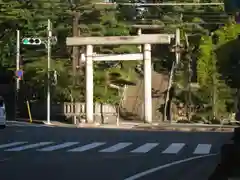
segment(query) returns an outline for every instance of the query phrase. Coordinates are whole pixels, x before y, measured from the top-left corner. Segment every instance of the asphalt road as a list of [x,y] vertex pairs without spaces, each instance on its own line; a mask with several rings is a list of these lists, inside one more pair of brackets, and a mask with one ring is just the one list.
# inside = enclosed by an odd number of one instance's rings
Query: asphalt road
[[211,155],[219,152],[221,145],[225,143],[231,137],[231,133],[226,133],[170,132],[129,131],[125,130],[67,128],[36,126],[28,126],[27,124],[22,126],[12,125],[3,130],[0,130],[0,179],[7,180],[17,180],[21,179],[28,180],[41,180],[45,179],[62,180],[97,180],[101,179],[112,180],[133,180],[137,179],[142,180],[206,180],[213,171],[218,162],[218,155]]

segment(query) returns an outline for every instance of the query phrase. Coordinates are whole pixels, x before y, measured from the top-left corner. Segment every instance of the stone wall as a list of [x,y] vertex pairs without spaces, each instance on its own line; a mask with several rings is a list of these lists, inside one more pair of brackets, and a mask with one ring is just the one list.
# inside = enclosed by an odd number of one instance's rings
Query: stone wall
[[[127,120],[136,121],[143,121],[144,119],[144,82],[143,78],[139,78],[135,86],[128,86],[127,90],[126,91],[124,100],[122,105],[121,112],[122,117]],[[160,112],[160,108],[163,103],[164,105],[164,93],[167,89],[168,81],[168,75],[157,73],[156,71],[152,71],[152,109],[153,121],[161,121],[162,119],[162,113]]]

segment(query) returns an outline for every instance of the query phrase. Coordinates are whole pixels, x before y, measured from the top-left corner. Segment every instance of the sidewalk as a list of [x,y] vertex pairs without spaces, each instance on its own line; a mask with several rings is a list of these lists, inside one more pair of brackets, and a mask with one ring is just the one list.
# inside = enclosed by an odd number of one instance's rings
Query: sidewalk
[[193,125],[185,124],[169,124],[165,123],[157,124],[134,123],[130,122],[123,122],[118,125],[114,124],[90,124],[84,123],[77,125],[67,124],[59,123],[61,122],[52,121],[52,125],[55,126],[59,127],[86,128],[95,128],[114,129],[124,129],[152,131],[175,131],[194,132],[233,132],[235,128],[239,126],[223,126],[217,125],[191,124]]
[[[51,125],[53,126],[60,127],[79,128],[98,128],[115,129],[133,129],[140,124],[136,123],[127,123],[129,122],[123,123],[118,124],[120,125],[112,124],[104,124],[92,123],[90,124],[86,123],[82,123],[77,125],[71,124],[67,124],[55,121],[51,121]],[[46,121],[42,121],[45,122],[43,123],[47,125],[47,122]]]
[[[95,128],[116,129],[125,129],[138,130],[159,131],[175,131],[196,132],[233,132],[235,128],[240,126],[224,125],[218,125],[198,124],[194,124],[174,123],[154,123],[150,124],[133,122],[120,122],[119,125],[115,124],[102,124],[94,123],[90,124],[86,123],[82,123],[78,125],[64,123],[56,121],[51,121],[51,124],[48,124],[47,121],[39,120],[33,120],[32,123],[41,124],[45,124],[51,126],[59,127],[78,128]],[[30,120],[21,118],[22,119],[17,119],[17,121],[30,122]]]

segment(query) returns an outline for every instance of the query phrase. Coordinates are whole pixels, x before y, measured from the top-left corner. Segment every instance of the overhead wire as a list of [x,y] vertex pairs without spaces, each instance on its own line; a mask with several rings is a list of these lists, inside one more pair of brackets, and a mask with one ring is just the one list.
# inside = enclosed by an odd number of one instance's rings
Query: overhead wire
[[[205,12],[207,11],[201,12],[191,12],[189,11],[167,12],[162,11],[160,12],[167,16],[168,15],[176,16],[175,14],[183,13],[183,18],[200,18],[200,19],[204,18],[208,18],[209,21],[212,21],[210,22],[191,22],[189,23],[202,24],[221,24],[225,22],[220,22],[227,20],[227,16],[223,11],[217,12]],[[143,6],[147,5],[152,6],[193,6],[216,6],[223,5],[223,3],[166,3],[116,3],[106,3],[102,2],[104,3],[90,3],[88,4],[97,5],[121,5],[126,6]],[[48,0],[42,0],[41,3],[52,4],[59,5],[59,7],[54,7],[54,9],[69,10],[73,7],[73,5],[72,0],[68,0],[65,2],[55,2]],[[45,11],[46,10],[50,10],[51,12],[52,8],[51,7],[47,8],[48,7],[41,7],[41,9],[40,9],[36,7],[26,7],[26,10],[41,10]],[[32,1],[30,0],[28,1],[21,1],[19,4],[30,3],[34,5],[36,1]],[[162,20],[163,23],[168,24],[174,23],[175,22],[171,22]],[[157,18],[155,19],[152,17],[146,17],[152,19],[152,21],[156,20],[160,20],[156,19],[161,17],[155,17]],[[76,7],[77,10],[79,4],[73,4],[77,6]],[[3,5],[3,2],[0,2],[0,6]],[[18,7],[14,8],[18,10]]]
[[102,5],[116,5],[133,6],[220,6],[225,4],[223,3],[196,3],[198,2],[194,3],[177,3],[169,2],[153,3],[132,3],[130,2],[126,3],[106,2],[98,2],[100,3],[95,3],[93,4]]

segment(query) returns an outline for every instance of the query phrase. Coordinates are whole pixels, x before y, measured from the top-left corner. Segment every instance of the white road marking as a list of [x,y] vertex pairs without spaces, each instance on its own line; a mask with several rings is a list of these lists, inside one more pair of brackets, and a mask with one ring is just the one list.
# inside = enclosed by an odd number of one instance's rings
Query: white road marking
[[16,124],[6,124],[7,127],[16,127],[14,126],[24,127],[26,125]]
[[23,145],[21,144],[25,144],[28,142],[15,142],[11,143],[5,144],[0,145],[0,148],[7,148],[12,146]]
[[[53,151],[69,147],[73,148],[66,151],[71,152],[84,152],[98,147],[103,145],[107,143],[108,142],[95,142],[75,147],[70,147],[79,144],[79,142],[64,142],[60,144],[56,144],[54,145],[55,142],[41,142],[33,144],[25,144],[29,142],[10,142],[6,144],[0,144],[0,149],[7,149],[4,151],[20,151],[28,149],[38,148],[37,151]],[[160,144],[158,143],[145,143],[138,147],[129,151],[131,153],[147,153],[158,146]],[[119,151],[133,144],[134,143],[128,142],[121,142],[112,146],[102,149],[97,152],[107,152],[111,153]],[[162,152],[160,153],[167,154],[176,154],[180,152],[184,147],[187,144],[181,143],[172,143]],[[195,154],[202,155],[209,154],[211,150],[212,145],[210,144],[198,144],[195,149],[192,153]],[[47,146],[45,147],[40,147],[42,146]]]
[[4,158],[6,159],[1,159],[0,162],[4,162],[10,160],[10,158]]
[[83,152],[97,147],[101,146],[105,144],[105,142],[94,142],[94,143],[83,145],[85,146],[78,147],[67,151],[70,152]]
[[6,125],[10,127],[18,126],[21,127],[50,127],[43,124],[36,124],[28,122],[16,121],[7,121],[7,124]]
[[39,149],[36,151],[52,151],[61,149],[72,146],[80,143],[78,142],[67,142],[60,144],[46,147],[44,148]]
[[14,148],[4,150],[7,151],[20,151],[24,150],[38,147],[51,144],[54,142],[41,142],[39,143],[26,145]]
[[110,147],[99,151],[100,152],[115,152],[124,148],[132,144],[133,143],[125,142],[121,142],[123,143],[118,143]]
[[160,144],[158,143],[147,143],[131,151],[133,153],[146,153],[153,149],[154,148]]
[[40,125],[26,124],[7,124],[7,127],[46,127],[48,126]]
[[211,149],[211,144],[198,144],[198,145],[193,153],[194,154],[209,154]]
[[135,180],[151,174],[163,169],[176,165],[186,162],[198,159],[200,159],[205,157],[214,156],[218,154],[209,154],[207,155],[202,155],[189,158],[173,162],[163,165],[153,168],[150,169],[136,174],[132,176],[125,179],[123,180]]
[[162,152],[164,154],[176,154],[186,145],[183,143],[172,143],[169,147]]

